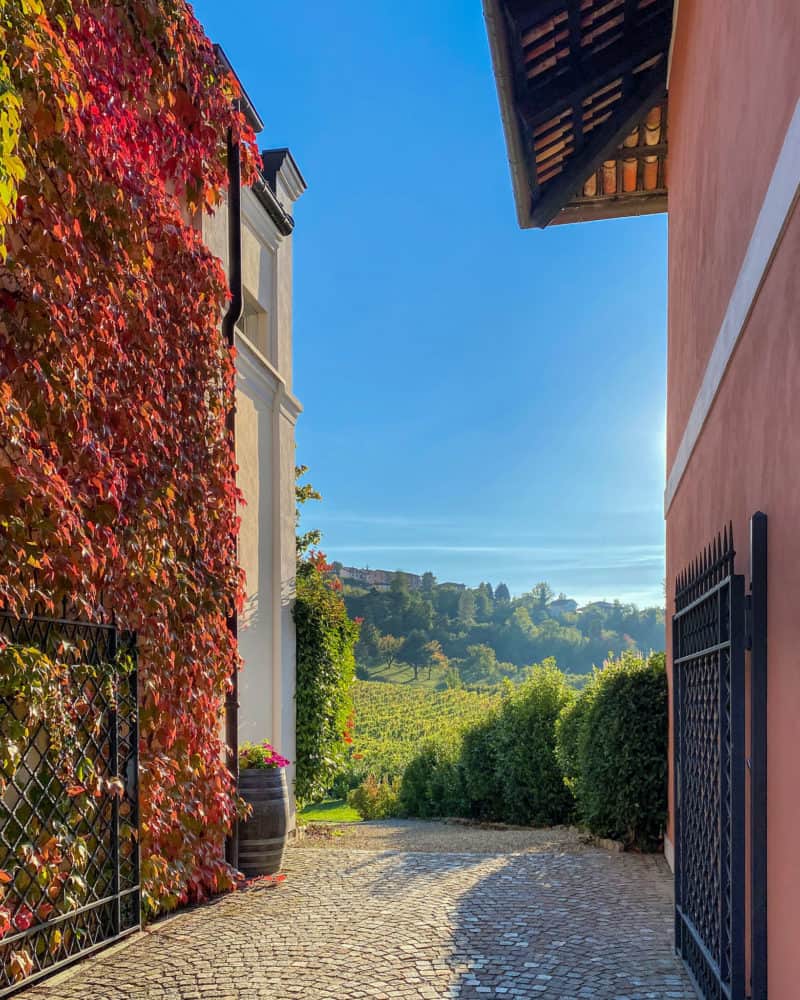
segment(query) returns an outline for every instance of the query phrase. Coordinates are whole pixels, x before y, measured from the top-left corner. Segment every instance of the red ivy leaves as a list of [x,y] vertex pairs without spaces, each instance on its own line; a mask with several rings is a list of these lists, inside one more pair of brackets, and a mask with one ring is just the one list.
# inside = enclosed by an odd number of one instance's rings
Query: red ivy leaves
[[234,363],[219,330],[227,283],[220,262],[209,254],[197,229],[199,213],[218,205],[226,183],[226,135],[229,127],[242,137],[248,180],[256,158],[252,134],[232,109],[235,83],[221,74],[207,38],[184,0],[129,0],[115,4],[52,0],[45,15],[10,14],[7,44],[12,82],[24,105],[19,151],[25,170],[0,281],[0,597],[22,613],[38,601],[51,605],[65,595],[93,615],[101,600],[140,635],[142,847],[146,897],[152,908],[165,908],[231,884],[220,847],[236,810],[219,735],[224,692],[238,655],[225,621],[241,602],[244,583],[234,555],[238,496],[225,418],[233,393]]

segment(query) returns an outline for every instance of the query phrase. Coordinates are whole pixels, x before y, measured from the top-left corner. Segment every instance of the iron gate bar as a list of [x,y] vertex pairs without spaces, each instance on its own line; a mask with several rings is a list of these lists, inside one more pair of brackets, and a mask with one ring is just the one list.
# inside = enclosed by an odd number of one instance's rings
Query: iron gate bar
[[[132,831],[138,830],[138,708],[135,633],[119,630],[114,622],[92,622],[39,616],[19,618],[0,608],[0,634],[14,644],[33,646],[50,655],[65,641],[58,658],[67,664],[71,699],[88,703],[76,716],[75,731],[80,753],[90,758],[98,776],[122,780],[123,795],[108,794],[92,800],[69,797],[60,777],[61,752],[55,755],[44,723],[33,724],[19,760],[10,771],[0,773],[6,784],[0,799],[0,849],[5,857],[0,867],[12,869],[13,881],[5,886],[5,902],[14,913],[24,906],[38,922],[0,938],[0,997],[5,997],[140,929],[139,846],[136,834],[120,842],[120,813],[124,807]],[[43,833],[68,837],[60,847],[77,839],[88,856],[82,865],[74,860],[70,875],[80,874],[83,888],[70,887],[71,894],[84,893],[68,911],[41,918],[37,912],[45,892],[26,871],[21,849],[40,843]],[[24,950],[33,964],[32,973],[17,983],[7,967],[12,951]],[[15,697],[0,698],[0,718],[14,711]],[[130,655],[134,669],[128,673],[118,668],[118,653]],[[56,906],[68,889],[62,882],[56,897],[47,895]],[[108,672],[85,669],[109,666]]]
[[673,676],[675,763],[675,943],[701,996],[713,1000],[743,1000],[745,979],[744,874],[745,848],[744,811],[744,578],[734,574],[733,533],[726,530],[676,582],[675,611],[673,618]]
[[750,614],[751,756],[751,989],[753,1000],[768,1000],[767,930],[767,703],[768,683],[767,636],[768,610],[768,549],[768,522],[766,513],[756,512],[750,520],[750,565],[751,575]]

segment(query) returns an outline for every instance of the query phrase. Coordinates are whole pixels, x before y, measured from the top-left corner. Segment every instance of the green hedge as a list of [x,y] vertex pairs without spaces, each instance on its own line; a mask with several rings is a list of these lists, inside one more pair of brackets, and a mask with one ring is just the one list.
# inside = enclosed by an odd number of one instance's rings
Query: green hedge
[[507,685],[500,706],[462,732],[446,729],[438,738],[426,741],[403,773],[398,805],[402,814],[421,817],[461,816],[531,825],[550,825],[576,818],[597,835],[622,840],[626,846],[647,850],[659,847],[666,821],[667,795],[667,686],[663,653],[646,658],[628,652],[595,672],[582,694],[576,696],[552,660],[533,668],[530,679],[517,688]]
[[423,818],[464,815],[466,806],[459,762],[460,742],[455,739],[442,738],[427,741],[416,756],[406,767],[402,777],[399,796],[399,806],[403,814]]
[[575,697],[562,674],[551,660],[533,668],[530,678],[517,688],[507,685],[501,707],[464,733],[427,741],[404,771],[400,793],[400,807],[406,814],[424,818],[438,816],[463,816],[517,823],[546,825],[561,822],[569,817],[572,807],[572,796],[564,784],[555,753],[555,724],[560,713]]
[[498,718],[495,740],[495,771],[504,820],[510,823],[544,825],[560,823],[568,819],[572,808],[572,797],[565,785],[555,753],[555,724],[561,712],[575,697],[562,672],[557,669],[553,659],[533,668],[530,678],[514,690],[503,706]]
[[354,647],[358,637],[358,625],[349,619],[341,594],[333,590],[317,569],[308,562],[301,562],[298,567],[297,596],[294,609],[297,650],[296,699],[297,751],[295,795],[300,805],[321,800],[344,764],[346,747],[344,737],[352,711],[351,689],[355,671]]
[[625,653],[619,659],[608,662],[603,670],[597,671],[575,705],[564,709],[557,726],[557,753],[566,783],[574,791],[579,819],[596,835],[622,840],[628,846],[646,850],[657,848],[661,842],[667,814],[667,685],[664,654],[654,654],[646,659],[633,653]]
[[497,742],[498,712],[492,712],[485,721],[472,727],[463,734],[460,759],[466,815],[470,817],[487,820],[498,820],[503,813],[497,777],[498,768],[497,757]]

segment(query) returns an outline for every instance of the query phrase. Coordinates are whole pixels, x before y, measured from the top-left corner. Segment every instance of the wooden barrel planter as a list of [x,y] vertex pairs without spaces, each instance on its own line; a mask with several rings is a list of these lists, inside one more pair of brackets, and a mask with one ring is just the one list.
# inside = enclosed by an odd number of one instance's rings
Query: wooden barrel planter
[[252,814],[249,819],[241,823],[239,829],[239,869],[247,878],[276,873],[280,870],[288,833],[289,817],[288,787],[284,768],[248,768],[240,772],[239,790],[242,797],[252,808]]

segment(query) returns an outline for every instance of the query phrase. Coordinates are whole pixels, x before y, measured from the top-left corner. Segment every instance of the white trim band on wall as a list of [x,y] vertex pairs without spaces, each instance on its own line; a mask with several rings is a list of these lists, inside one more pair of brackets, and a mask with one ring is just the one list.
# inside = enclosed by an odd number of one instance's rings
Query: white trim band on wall
[[720,329],[667,480],[664,504],[666,516],[677,492],[738,342],[747,324],[782,238],[793,209],[800,195],[800,101],[798,101],[791,120]]

